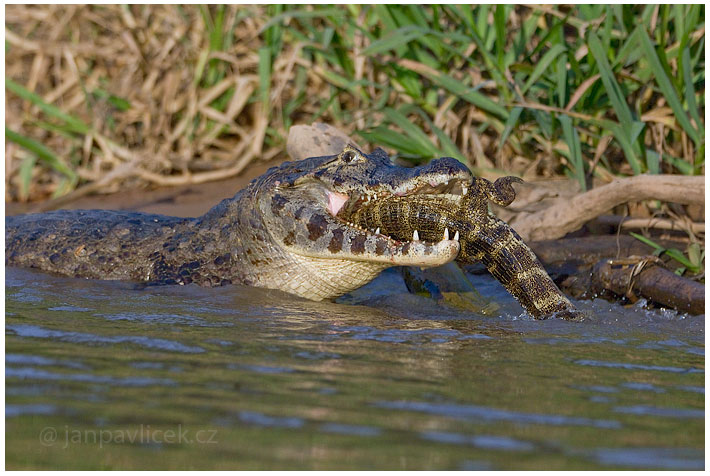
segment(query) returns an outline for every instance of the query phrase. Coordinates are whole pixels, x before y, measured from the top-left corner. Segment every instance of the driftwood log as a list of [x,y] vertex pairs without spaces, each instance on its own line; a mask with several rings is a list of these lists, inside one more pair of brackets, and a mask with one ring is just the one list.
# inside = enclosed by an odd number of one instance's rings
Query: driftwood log
[[527,214],[520,214],[510,223],[525,240],[537,240],[561,238],[570,232],[578,230],[587,222],[606,213],[614,207],[626,203],[653,199],[668,202],[687,204],[704,204],[704,176],[652,175],[641,175],[636,177],[621,178],[607,184],[555,204],[545,209]]
[[696,223],[689,220],[674,220],[654,217],[648,218],[633,218],[624,216],[612,215],[601,215],[594,220],[600,225],[613,227],[614,229],[619,228],[623,230],[628,229],[649,229],[679,231],[686,231],[695,234],[704,234],[705,230],[704,223]]
[[619,296],[624,296],[634,303],[640,296],[667,307],[697,315],[704,313],[704,285],[686,278],[681,277],[666,269],[659,263],[657,258],[643,257],[634,257],[621,260],[608,259],[598,262],[594,267],[591,274],[591,291],[602,295],[610,291]]

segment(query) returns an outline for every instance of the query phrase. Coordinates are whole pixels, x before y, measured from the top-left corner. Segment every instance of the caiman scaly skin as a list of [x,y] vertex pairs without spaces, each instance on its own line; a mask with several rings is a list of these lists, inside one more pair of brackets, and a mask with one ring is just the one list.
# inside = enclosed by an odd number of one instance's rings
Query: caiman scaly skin
[[68,276],[115,280],[129,280],[162,284],[196,284],[208,286],[236,283],[278,289],[314,300],[336,297],[366,284],[385,268],[397,265],[428,267],[441,265],[453,260],[459,252],[459,243],[451,239],[428,242],[397,240],[350,225],[335,216],[346,202],[374,200],[378,196],[424,193],[452,193],[471,183],[472,177],[469,171],[455,159],[445,158],[411,169],[393,165],[385,152],[379,149],[367,156],[349,145],[340,154],[285,163],[268,171],[230,199],[225,199],[202,217],[187,219],[122,211],[68,210],[6,218],[6,265],[36,268]]
[[432,241],[442,238],[455,237],[460,243],[461,250],[455,261],[464,264],[482,261],[489,271],[520,303],[529,314],[536,318],[544,318],[552,315],[566,319],[578,319],[583,317],[553,282],[533,252],[512,228],[489,212],[488,205],[489,200],[502,206],[508,206],[515,198],[515,192],[510,183],[522,181],[515,177],[503,177],[494,183],[482,178],[474,178],[470,187],[463,194],[415,195],[403,197],[387,196],[357,207],[344,206],[340,213],[342,217],[363,227],[399,239],[405,238]]

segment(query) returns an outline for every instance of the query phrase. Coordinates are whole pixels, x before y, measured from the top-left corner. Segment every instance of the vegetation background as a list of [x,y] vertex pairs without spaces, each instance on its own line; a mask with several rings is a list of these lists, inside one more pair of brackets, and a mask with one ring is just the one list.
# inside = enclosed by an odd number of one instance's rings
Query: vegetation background
[[320,120],[414,162],[448,154],[467,162],[474,170],[518,174],[525,177],[568,175],[587,188],[592,177],[605,182],[616,176],[646,173],[704,174],[704,5],[446,6],[387,5],[295,6],[62,5],[7,5],[6,10],[6,201],[28,201],[60,196],[78,188],[82,193],[115,191],[145,185],[168,185],[203,182],[237,174],[254,161],[285,157],[285,140],[290,125]]

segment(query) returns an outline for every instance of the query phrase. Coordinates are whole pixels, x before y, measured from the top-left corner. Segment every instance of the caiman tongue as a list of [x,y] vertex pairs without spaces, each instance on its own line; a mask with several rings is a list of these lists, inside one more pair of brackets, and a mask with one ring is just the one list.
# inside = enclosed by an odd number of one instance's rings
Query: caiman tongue
[[334,217],[341,210],[344,205],[350,198],[347,194],[342,194],[335,192],[329,191],[327,195],[328,195],[328,210]]

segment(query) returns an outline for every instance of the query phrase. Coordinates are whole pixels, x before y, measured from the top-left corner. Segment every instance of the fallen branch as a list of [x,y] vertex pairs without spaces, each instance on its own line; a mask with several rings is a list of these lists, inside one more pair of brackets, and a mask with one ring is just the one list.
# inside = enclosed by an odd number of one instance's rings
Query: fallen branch
[[679,276],[657,264],[657,258],[630,258],[622,260],[602,260],[593,268],[591,276],[591,284],[594,292],[599,293],[610,291],[616,295],[625,296],[634,302],[638,299],[636,294],[659,304],[696,315],[705,313],[705,289],[704,285],[683,277]]
[[585,223],[607,212],[612,208],[623,203],[653,199],[669,202],[685,204],[704,204],[704,176],[641,175],[633,177],[618,179],[610,183],[556,204],[546,209],[528,214],[521,214],[510,223],[525,240],[538,240],[560,238],[573,231],[577,230]]

